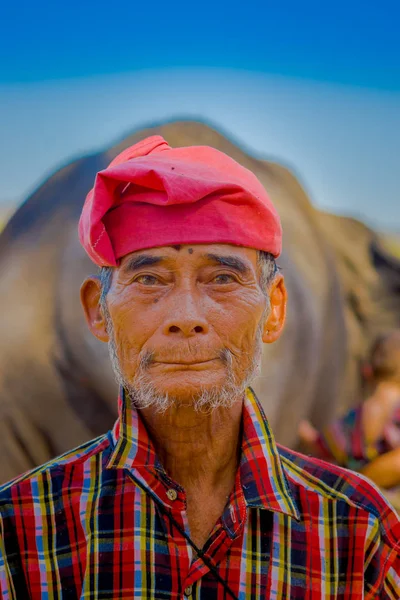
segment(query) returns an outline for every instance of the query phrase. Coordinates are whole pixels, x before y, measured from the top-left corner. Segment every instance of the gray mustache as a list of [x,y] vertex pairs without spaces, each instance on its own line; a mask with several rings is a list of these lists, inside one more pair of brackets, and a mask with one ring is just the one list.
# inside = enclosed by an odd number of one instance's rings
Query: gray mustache
[[[153,351],[146,350],[140,354],[139,363],[139,367],[141,370],[145,370],[149,368],[153,363],[158,362],[165,362],[160,360]],[[218,352],[217,356],[222,362],[228,366],[231,366],[233,359],[233,353],[227,348],[223,348]],[[181,356],[168,355],[168,362],[185,362]],[[209,360],[210,357],[204,358],[199,358],[193,357],[193,362],[201,362],[205,360]],[[187,355],[184,357],[187,362]]]

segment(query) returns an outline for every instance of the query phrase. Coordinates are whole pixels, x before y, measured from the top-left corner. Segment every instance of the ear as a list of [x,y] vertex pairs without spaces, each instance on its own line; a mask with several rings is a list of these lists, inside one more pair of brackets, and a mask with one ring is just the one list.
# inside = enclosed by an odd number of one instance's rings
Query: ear
[[86,319],[89,329],[94,336],[101,341],[106,342],[110,341],[107,333],[106,322],[102,311],[100,305],[101,286],[99,277],[92,276],[87,278],[82,285],[80,292],[81,303],[83,307]]
[[272,343],[279,339],[282,332],[286,316],[287,294],[284,278],[282,274],[278,274],[274,279],[270,285],[269,293],[270,307],[269,313],[264,325],[262,338],[264,343]]

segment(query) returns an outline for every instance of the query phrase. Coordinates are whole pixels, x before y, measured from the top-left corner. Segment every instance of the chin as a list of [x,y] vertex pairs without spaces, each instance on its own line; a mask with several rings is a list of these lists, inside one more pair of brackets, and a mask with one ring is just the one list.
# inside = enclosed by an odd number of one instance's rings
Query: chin
[[190,398],[195,398],[205,391],[222,389],[226,382],[226,374],[207,374],[206,372],[189,374],[186,372],[181,375],[177,373],[172,376],[158,377],[152,378],[152,383],[156,391],[161,395],[166,395],[177,400],[186,400]]

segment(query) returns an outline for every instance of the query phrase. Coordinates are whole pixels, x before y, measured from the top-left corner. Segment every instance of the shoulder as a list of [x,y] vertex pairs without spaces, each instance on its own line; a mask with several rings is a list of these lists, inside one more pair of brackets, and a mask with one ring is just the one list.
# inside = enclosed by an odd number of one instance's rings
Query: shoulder
[[326,502],[336,504],[336,512],[345,515],[356,514],[352,509],[358,509],[357,514],[361,514],[372,527],[373,522],[379,526],[380,536],[393,548],[400,548],[400,518],[376,486],[365,477],[352,471],[313,457],[306,456],[278,444],[278,450],[281,460],[283,469],[290,485],[293,494],[298,497],[309,497],[316,494],[322,504]]
[[27,472],[0,486],[0,511],[4,505],[11,501],[16,495],[20,497],[21,493],[31,491],[33,494],[33,488],[37,487],[38,483],[46,479],[48,483],[61,477],[63,477],[66,471],[70,471],[79,466],[83,467],[105,451],[110,447],[110,442],[107,434],[83,444],[55,458],[50,461]]

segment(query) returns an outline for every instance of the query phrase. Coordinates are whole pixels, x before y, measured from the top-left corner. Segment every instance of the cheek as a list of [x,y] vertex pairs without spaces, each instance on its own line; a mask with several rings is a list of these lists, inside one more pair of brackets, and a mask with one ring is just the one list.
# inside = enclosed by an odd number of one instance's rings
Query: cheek
[[244,351],[253,345],[258,329],[266,307],[266,299],[261,292],[251,291],[238,297],[228,298],[218,303],[217,309],[213,321],[213,326],[221,338],[229,348]]
[[124,303],[110,307],[110,313],[113,323],[115,344],[116,342],[118,356],[121,362],[125,362],[134,363],[139,354],[145,347],[147,341],[151,338],[158,326],[157,320],[154,315],[147,317],[144,313],[143,308],[138,308],[131,300]]

